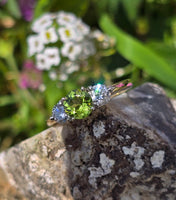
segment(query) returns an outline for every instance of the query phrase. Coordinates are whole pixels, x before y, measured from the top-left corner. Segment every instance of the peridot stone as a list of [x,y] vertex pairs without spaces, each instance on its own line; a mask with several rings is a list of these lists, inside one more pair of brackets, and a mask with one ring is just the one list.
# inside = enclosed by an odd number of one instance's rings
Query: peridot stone
[[92,101],[91,97],[88,92],[77,89],[72,91],[66,96],[66,100],[63,101],[63,104],[66,114],[75,119],[82,119],[88,116],[89,116],[92,111],[91,106],[92,108]]

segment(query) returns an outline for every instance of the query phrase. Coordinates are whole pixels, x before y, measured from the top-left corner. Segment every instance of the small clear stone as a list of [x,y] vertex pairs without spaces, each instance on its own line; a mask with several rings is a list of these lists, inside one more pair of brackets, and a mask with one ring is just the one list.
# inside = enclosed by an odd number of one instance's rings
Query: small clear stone
[[109,91],[107,87],[106,86],[101,84],[97,84],[97,85],[92,86],[89,92],[90,95],[92,99],[94,105],[101,106],[107,103],[110,99]]
[[66,122],[66,121],[68,117],[66,113],[65,112],[64,108],[60,103],[60,102],[55,106],[54,107],[52,111],[52,116],[54,119],[55,120],[58,122]]

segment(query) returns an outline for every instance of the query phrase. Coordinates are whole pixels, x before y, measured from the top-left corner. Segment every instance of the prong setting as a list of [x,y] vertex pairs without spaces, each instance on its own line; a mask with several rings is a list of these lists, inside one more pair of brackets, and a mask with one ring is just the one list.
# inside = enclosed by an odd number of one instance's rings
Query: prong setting
[[73,90],[65,97],[61,98],[61,100],[54,106],[52,111],[52,115],[49,119],[57,122],[55,123],[64,123],[68,121],[72,121],[75,119],[83,119],[90,115],[92,111],[108,103],[112,98],[125,92],[132,87],[132,83],[128,80],[124,80],[124,81],[115,84],[111,86],[106,86],[102,84],[97,84],[93,86],[88,86],[87,88],[81,87],[81,89]]

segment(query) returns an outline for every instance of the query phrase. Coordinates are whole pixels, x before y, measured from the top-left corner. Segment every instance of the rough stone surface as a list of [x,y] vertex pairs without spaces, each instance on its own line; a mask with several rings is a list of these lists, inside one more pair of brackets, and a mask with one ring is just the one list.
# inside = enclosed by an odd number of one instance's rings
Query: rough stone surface
[[6,179],[6,189],[0,181],[0,199],[21,199],[29,200],[33,199],[38,200],[176,200],[176,113],[170,101],[165,95],[162,89],[156,85],[148,83],[114,99],[107,105],[98,110],[94,111],[87,119],[81,120],[76,120],[63,126],[58,126],[52,127],[37,135],[5,151],[0,154],[0,171]]

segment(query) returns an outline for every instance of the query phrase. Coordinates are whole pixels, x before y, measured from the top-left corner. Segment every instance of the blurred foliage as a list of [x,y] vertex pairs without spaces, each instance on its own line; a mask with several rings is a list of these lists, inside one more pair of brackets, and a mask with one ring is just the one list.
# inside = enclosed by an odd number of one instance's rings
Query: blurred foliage
[[[127,78],[131,78],[135,86],[139,85],[145,82],[149,81],[157,83],[164,87],[170,97],[176,98],[176,0],[100,0],[79,0],[67,1],[55,0],[51,1],[47,0],[26,0],[12,0],[8,1],[4,0],[0,0],[0,151],[47,128],[46,121],[51,114],[52,107],[60,98],[68,93],[72,89],[93,84],[99,81],[108,84]],[[83,19],[83,21],[93,28],[101,28],[103,32],[115,38],[117,43],[115,54],[104,58],[90,71],[85,69],[74,73],[66,82],[60,82],[59,89],[54,82],[50,81],[44,73],[45,90],[22,89],[18,86],[23,64],[27,58],[27,48],[26,39],[31,32],[30,28],[32,21],[28,20],[21,5],[22,1],[27,3],[34,2],[30,11],[34,19],[47,12],[54,12],[62,10],[72,12]]]
[[100,22],[101,26],[105,32],[109,34],[110,35],[115,37],[117,41],[117,49],[124,57],[130,61],[135,65],[140,67],[142,70],[146,71],[149,75],[153,76],[159,80],[160,81],[164,83],[169,87],[173,88],[174,90],[176,87],[176,72],[162,57],[157,54],[151,49],[143,45],[143,44],[122,31],[112,23],[112,21],[106,16],[107,15],[103,16]]
[[60,10],[62,10],[72,12],[76,14],[78,16],[83,16],[88,8],[89,4],[89,1],[87,0],[77,0],[71,1],[53,0],[52,2],[48,0],[38,0],[38,1],[35,8],[34,14],[34,18],[36,18],[43,14],[44,13],[49,11],[56,12]]

